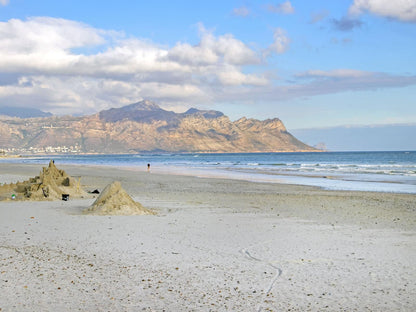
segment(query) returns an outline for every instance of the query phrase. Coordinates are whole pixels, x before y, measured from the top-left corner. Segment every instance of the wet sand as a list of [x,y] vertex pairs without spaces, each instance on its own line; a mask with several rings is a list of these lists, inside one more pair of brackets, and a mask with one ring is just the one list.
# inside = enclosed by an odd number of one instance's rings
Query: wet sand
[[[312,187],[202,178],[152,173],[124,169],[77,166],[58,166],[74,177],[80,177],[85,190],[102,189],[114,180],[119,180],[126,191],[145,207],[159,212],[156,216],[83,216],[82,211],[93,203],[94,198],[50,202],[16,201],[0,202],[0,310],[6,311],[253,311],[416,311],[416,267],[416,195],[361,192],[327,191]],[[0,164],[0,183],[25,179],[38,175],[41,166]]]

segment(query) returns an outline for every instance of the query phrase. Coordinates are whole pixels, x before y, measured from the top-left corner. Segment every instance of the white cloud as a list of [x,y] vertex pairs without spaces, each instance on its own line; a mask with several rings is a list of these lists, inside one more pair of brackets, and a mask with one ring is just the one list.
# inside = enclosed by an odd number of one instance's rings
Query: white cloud
[[137,39],[128,39],[116,42],[116,45],[108,48],[103,52],[92,55],[81,55],[73,65],[72,69],[76,75],[78,73],[85,75],[91,75],[100,77],[104,76],[117,77],[128,76],[158,72],[181,71],[186,69],[174,63],[164,61],[168,53],[168,50],[151,43]]
[[266,85],[269,83],[268,79],[263,76],[260,76],[252,74],[244,74],[235,67],[231,66],[227,66],[221,71],[217,73],[218,78],[223,85],[231,85],[235,86],[244,85],[248,85],[261,86]]
[[250,13],[250,11],[247,7],[243,6],[242,7],[236,8],[233,9],[233,14],[237,16],[245,17],[249,15]]
[[201,40],[198,45],[192,46],[187,43],[179,43],[169,51],[168,58],[179,63],[193,65],[212,65],[219,62],[223,62],[231,64],[242,65],[254,64],[259,63],[259,59],[255,52],[242,42],[234,38],[230,33],[222,36],[216,37],[211,33],[203,30]]
[[[176,71],[190,71],[189,66],[203,66],[227,63],[236,65],[255,64],[260,62],[256,53],[241,41],[228,34],[217,37],[202,28],[200,43],[194,46],[187,43],[179,43],[169,50],[154,43],[135,38],[123,39],[120,33],[115,39],[113,32],[96,29],[81,23],[61,19],[49,18],[34,18],[26,21],[16,20],[0,23],[0,66],[6,71],[24,70],[30,72],[65,74],[100,75],[109,74],[120,75],[159,71],[163,72]],[[75,48],[81,50],[90,47],[96,47],[101,45],[103,49],[94,54],[74,53]]]
[[42,17],[38,18],[32,18],[26,21],[14,19],[4,22],[0,22],[0,66],[4,72],[11,72],[15,71],[44,73],[53,71],[64,72],[76,64],[79,60],[81,56],[71,53],[71,49],[100,45],[106,42],[104,36],[105,32],[90,27],[84,24],[67,20]]
[[193,46],[187,43],[179,43],[169,51],[167,56],[169,60],[182,64],[186,65],[197,66],[204,66],[213,65],[219,61],[219,55],[212,48],[211,44],[207,44],[207,37],[199,45]]
[[12,19],[7,22],[0,22],[1,35],[0,39],[2,43],[0,50],[12,50],[18,53],[30,54],[40,52],[61,50],[65,51],[73,48],[84,47],[89,45],[94,46],[105,42],[103,35],[105,32],[91,27],[87,25],[77,22],[63,19],[44,17],[38,17],[36,18],[31,18],[26,21],[16,19]]
[[354,0],[354,2],[349,9],[349,13],[353,15],[357,15],[367,12],[385,17],[397,19],[403,21],[412,22],[416,22],[416,1],[412,0],[397,0],[393,1],[389,0]]
[[293,14],[295,11],[290,1],[286,1],[282,3],[281,3],[276,6],[271,4],[268,5],[268,10],[271,12],[283,14]]
[[235,39],[232,35],[229,34],[221,36],[217,39],[216,45],[216,49],[217,53],[223,56],[225,62],[227,63],[241,65],[255,64],[259,62],[259,60],[255,52],[239,40]]
[[289,47],[290,42],[290,38],[288,37],[286,32],[284,29],[280,28],[276,28],[274,31],[274,35],[273,36],[274,40],[273,42],[268,48],[265,52],[266,57],[268,54],[273,53],[281,54],[287,51]]
[[181,99],[183,100],[191,98],[195,99],[196,98],[200,99],[206,97],[206,93],[197,86],[189,84],[176,85],[154,82],[150,83],[145,83],[141,85],[141,90],[140,94],[146,98],[160,100],[170,100]]
[[9,4],[9,0],[0,0],[0,5],[1,5],[5,6]]

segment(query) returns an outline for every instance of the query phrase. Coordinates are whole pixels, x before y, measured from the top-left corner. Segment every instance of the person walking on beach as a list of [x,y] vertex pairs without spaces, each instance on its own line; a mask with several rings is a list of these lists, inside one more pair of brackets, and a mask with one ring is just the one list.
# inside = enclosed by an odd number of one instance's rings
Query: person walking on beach
[[150,172],[150,163],[148,163],[147,166],[147,171]]

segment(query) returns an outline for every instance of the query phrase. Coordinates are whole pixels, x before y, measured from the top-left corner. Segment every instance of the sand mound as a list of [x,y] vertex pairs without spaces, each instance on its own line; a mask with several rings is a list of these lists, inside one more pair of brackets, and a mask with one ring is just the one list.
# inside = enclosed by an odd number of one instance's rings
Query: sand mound
[[48,168],[44,166],[40,175],[23,182],[18,182],[15,184],[9,184],[0,186],[0,193],[8,199],[14,194],[16,200],[58,200],[62,199],[62,194],[68,194],[70,198],[75,197],[82,197],[86,195],[86,192],[81,189],[80,182],[69,176],[68,176],[64,170],[58,170],[53,161],[50,161]]
[[107,185],[100,195],[93,204],[93,205],[83,212],[89,214],[106,215],[139,215],[154,214],[153,212],[145,208],[139,203],[134,201],[128,194],[121,186],[120,182],[116,181],[111,184]]

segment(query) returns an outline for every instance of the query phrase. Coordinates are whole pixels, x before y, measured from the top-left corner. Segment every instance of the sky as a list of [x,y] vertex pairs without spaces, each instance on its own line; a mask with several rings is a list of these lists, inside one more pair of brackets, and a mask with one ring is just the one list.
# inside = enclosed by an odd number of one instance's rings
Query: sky
[[57,114],[92,114],[111,107],[119,107],[146,99],[154,101],[165,109],[182,112],[192,107],[220,110],[234,120],[243,117],[262,119],[279,117],[289,129],[329,127],[344,125],[362,125],[416,123],[416,0],[352,0],[230,1],[217,0],[203,1],[59,0],[0,0],[0,106],[30,107]]

